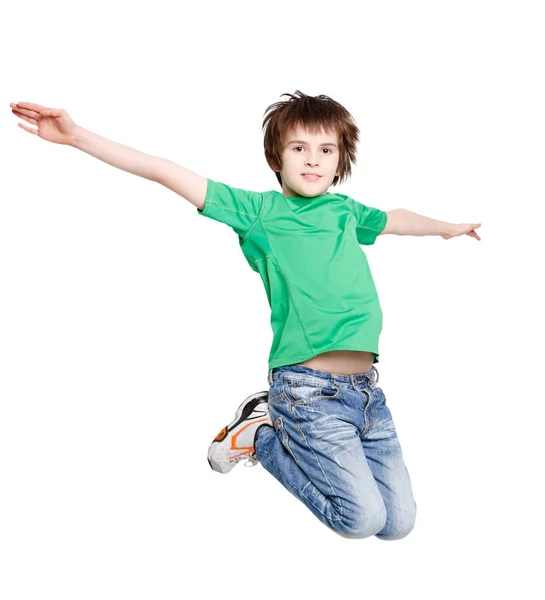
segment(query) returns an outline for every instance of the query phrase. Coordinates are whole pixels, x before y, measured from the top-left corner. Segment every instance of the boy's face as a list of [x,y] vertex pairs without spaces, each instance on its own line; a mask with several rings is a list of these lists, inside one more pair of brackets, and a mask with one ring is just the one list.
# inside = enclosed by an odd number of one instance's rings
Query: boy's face
[[[280,173],[282,180],[282,194],[287,197],[295,196],[312,197],[326,194],[334,178],[338,173],[337,169],[339,161],[339,142],[337,133],[333,131],[327,133],[313,134],[301,126],[287,132],[282,155],[282,169]],[[304,178],[304,173],[315,173],[321,177],[315,178]]]

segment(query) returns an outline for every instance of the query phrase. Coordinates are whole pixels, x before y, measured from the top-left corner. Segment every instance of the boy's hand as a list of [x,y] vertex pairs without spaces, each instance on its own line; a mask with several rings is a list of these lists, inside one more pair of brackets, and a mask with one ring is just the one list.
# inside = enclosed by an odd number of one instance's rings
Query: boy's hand
[[480,223],[476,224],[471,224],[464,223],[460,224],[453,224],[451,230],[445,233],[442,233],[441,236],[445,239],[450,239],[450,238],[465,234],[475,238],[480,241],[481,239],[477,233],[474,230],[480,227],[482,225]]
[[20,118],[25,120],[32,124],[37,125],[38,129],[30,128],[20,123],[17,124],[26,131],[38,136],[47,141],[60,144],[72,145],[75,137],[75,133],[77,126],[72,120],[66,111],[62,109],[54,109],[27,102],[10,103],[13,113]]

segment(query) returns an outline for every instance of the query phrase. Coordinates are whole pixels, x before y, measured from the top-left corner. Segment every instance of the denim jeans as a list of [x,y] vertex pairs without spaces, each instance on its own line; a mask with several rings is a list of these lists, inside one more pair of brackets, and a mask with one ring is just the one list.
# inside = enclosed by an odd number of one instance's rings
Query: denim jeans
[[269,409],[274,428],[263,426],[259,428],[254,444],[257,457],[264,468],[283,484],[294,496],[302,501],[322,523],[343,537],[362,538],[374,535],[379,539],[396,540],[406,536],[414,526],[416,510],[410,479],[390,411],[383,390],[377,386],[379,373],[375,366],[366,374],[346,375],[327,372],[300,365],[288,365],[269,370]]

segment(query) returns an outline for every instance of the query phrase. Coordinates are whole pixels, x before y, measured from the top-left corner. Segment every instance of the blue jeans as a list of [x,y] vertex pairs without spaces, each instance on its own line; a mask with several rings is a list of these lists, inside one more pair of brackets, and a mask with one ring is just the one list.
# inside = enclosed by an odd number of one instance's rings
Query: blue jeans
[[375,535],[378,539],[395,540],[406,536],[414,526],[416,511],[409,474],[403,460],[402,451],[383,390],[378,385],[378,372],[375,366],[366,374],[346,375],[327,372],[300,365],[288,365],[269,370],[269,409],[274,428],[263,426],[259,428],[254,444],[257,457],[264,468],[283,484],[294,496],[302,501],[322,523],[345,538],[363,538]]

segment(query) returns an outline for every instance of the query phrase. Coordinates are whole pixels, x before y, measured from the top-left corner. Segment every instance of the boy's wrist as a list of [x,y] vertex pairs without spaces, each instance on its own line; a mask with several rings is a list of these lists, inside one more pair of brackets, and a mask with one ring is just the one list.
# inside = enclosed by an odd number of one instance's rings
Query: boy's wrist
[[81,149],[81,143],[84,137],[86,130],[79,126],[77,124],[72,135],[72,140],[71,145],[76,148]]
[[445,221],[443,230],[444,229],[439,235],[444,236],[452,236],[457,234],[458,230],[458,224],[450,223],[451,222],[446,222]]

